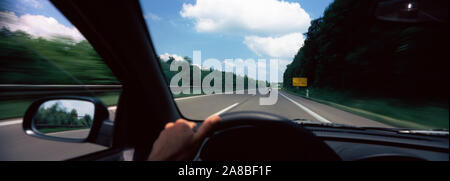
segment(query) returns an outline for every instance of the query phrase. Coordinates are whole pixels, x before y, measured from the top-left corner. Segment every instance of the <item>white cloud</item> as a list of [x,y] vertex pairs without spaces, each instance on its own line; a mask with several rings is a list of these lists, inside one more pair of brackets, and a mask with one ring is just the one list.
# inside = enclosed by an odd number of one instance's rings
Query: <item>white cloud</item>
[[151,13],[147,13],[144,17],[144,18],[156,21],[159,21],[163,19],[159,16],[155,14]]
[[194,20],[195,27],[198,32],[227,32],[264,35],[279,35],[296,32],[306,32],[311,20],[309,14],[303,9],[301,7],[299,3],[274,0],[197,0],[196,4],[184,4],[180,13],[183,18],[188,18]]
[[68,27],[64,25],[59,23],[57,20],[52,17],[48,17],[40,15],[33,15],[27,14],[20,16],[21,17],[16,16],[14,12],[5,12],[0,12],[0,17],[6,19],[0,25],[0,27],[4,27],[9,29],[11,31],[16,31],[18,30],[23,31],[35,37],[41,37],[49,39],[60,36],[69,37],[78,42],[85,39],[79,31],[74,27]]
[[246,36],[244,42],[245,45],[256,54],[259,56],[265,56],[281,58],[293,58],[301,46],[303,46],[304,39],[302,33],[291,33],[282,36],[274,37]]
[[[311,20],[310,16],[301,6],[299,2],[288,2],[281,0],[197,0],[192,3],[184,3],[180,13],[181,17],[192,20],[195,31],[203,33],[232,34],[242,36],[244,44],[254,53],[262,58],[267,58],[266,64],[257,63],[256,69],[269,70],[269,59],[277,58],[278,66],[278,73],[269,77],[277,77],[278,81],[282,81],[282,76],[287,64],[292,63],[292,59],[301,47],[303,46],[304,38],[302,33],[307,32]],[[224,61],[224,65],[232,67],[242,66],[241,62],[232,62]],[[270,71],[262,72],[263,78],[270,74]]]
[[280,73],[281,77],[278,78],[278,80],[282,80],[282,78],[283,74],[286,69],[288,64],[292,63],[293,60],[292,59],[288,60],[284,59],[278,59],[278,70]]
[[174,61],[184,61],[184,58],[183,57],[176,54],[163,53],[165,54],[161,54],[160,57],[161,59],[165,61],[169,60],[170,57],[172,57],[176,60]]
[[[262,72],[261,77],[263,77],[264,78],[260,80],[265,80],[269,81],[273,80],[282,81],[283,79],[283,74],[286,69],[287,65],[291,63],[293,61],[290,59],[260,59],[262,60],[257,59],[259,60],[254,60],[256,64],[256,66],[249,66],[247,67],[249,72],[253,72],[249,75],[254,75],[252,73],[258,72],[258,74]],[[236,68],[240,66],[249,65],[242,59],[236,59],[234,60],[226,60],[223,62],[225,65],[230,67],[234,69],[233,72],[239,75],[243,76],[245,74],[241,72],[236,72]],[[270,63],[273,60],[277,61],[278,66],[277,69],[278,70],[276,74],[271,74],[269,69],[273,69],[275,67],[272,67]],[[250,77],[254,79],[258,79],[258,77],[250,76]],[[258,71],[263,70],[260,72]],[[266,61],[261,61],[264,60]]]
[[279,59],[278,60],[279,70],[282,70],[283,73],[286,68],[288,64],[292,63],[293,60]]
[[[228,68],[235,68],[236,66],[236,65],[232,59],[227,59],[223,61],[224,66]],[[237,60],[240,61],[241,63],[244,62],[240,59]]]

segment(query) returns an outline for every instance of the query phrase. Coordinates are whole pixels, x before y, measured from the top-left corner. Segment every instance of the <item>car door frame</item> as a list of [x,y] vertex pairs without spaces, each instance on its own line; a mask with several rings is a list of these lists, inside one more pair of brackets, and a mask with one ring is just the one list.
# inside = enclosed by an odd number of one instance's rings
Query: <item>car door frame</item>
[[133,160],[146,160],[159,133],[167,122],[176,120],[181,117],[162,71],[141,10],[140,3],[136,0],[106,1],[108,0],[88,1],[66,0],[67,1],[50,0],[73,25],[82,33],[102,58],[105,63],[121,83],[123,89],[117,106],[112,147],[106,150],[70,159],[68,160],[116,160],[121,159],[122,151],[126,149],[134,149],[134,155]]

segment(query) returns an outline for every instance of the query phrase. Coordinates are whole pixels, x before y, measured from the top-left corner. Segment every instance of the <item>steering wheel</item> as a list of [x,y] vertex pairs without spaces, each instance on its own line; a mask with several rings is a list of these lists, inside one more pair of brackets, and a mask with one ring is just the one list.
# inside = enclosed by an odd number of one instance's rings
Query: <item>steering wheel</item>
[[207,161],[212,160],[244,160],[249,161],[253,160],[264,161],[270,160],[279,161],[337,161],[342,160],[329,146],[308,130],[286,118],[278,115],[263,112],[247,111],[242,112],[236,112],[221,114],[221,119],[213,134],[204,141],[195,160],[203,160]]

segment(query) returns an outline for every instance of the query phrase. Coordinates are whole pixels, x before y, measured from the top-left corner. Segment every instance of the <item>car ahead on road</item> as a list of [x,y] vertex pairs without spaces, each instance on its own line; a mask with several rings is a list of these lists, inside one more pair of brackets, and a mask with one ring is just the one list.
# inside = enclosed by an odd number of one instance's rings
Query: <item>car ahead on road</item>
[[[104,146],[108,149],[73,158],[68,160],[124,160],[124,151],[134,150],[132,160],[147,160],[153,144],[165,124],[183,117],[175,101],[164,75],[143,15],[140,3],[134,0],[128,1],[61,1],[53,0],[52,3],[82,32],[122,84],[122,90],[116,110],[114,122],[110,120],[108,108],[100,100],[91,97],[75,96],[58,96],[41,98],[33,103],[28,109],[23,120],[23,129],[27,135],[49,140],[67,142],[87,142]],[[194,160],[208,161],[213,160],[272,160],[305,161],[418,161],[428,160],[449,161],[449,136],[447,130],[425,130],[354,126],[343,124],[317,122],[304,119],[292,119],[271,113],[255,111],[239,111],[220,114],[222,119],[212,135],[205,139]],[[50,119],[70,119],[78,124],[70,124],[62,129],[46,122]],[[392,21],[411,20],[428,21],[428,19],[416,19],[400,16],[389,19],[392,14],[377,11],[379,16]],[[77,116],[77,112],[85,112],[84,116]],[[384,4],[385,10],[393,11]],[[200,125],[201,121],[193,120]],[[407,2],[393,0],[392,2]]]

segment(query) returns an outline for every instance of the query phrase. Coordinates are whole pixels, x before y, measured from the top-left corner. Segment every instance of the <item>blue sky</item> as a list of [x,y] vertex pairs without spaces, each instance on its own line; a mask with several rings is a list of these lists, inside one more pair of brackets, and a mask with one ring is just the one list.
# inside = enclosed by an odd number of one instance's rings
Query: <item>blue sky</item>
[[[251,58],[255,60],[260,59],[264,59],[268,60],[272,58],[283,59],[279,63],[283,66],[292,61],[293,57],[299,48],[294,48],[295,52],[289,54],[290,56],[285,55],[274,57],[269,54],[265,54],[264,51],[253,50],[245,43],[246,37],[250,37],[255,36],[261,38],[270,37],[275,39],[291,33],[296,33],[299,35],[306,32],[307,28],[302,28],[299,26],[298,30],[287,31],[284,34],[276,31],[270,32],[248,30],[244,27],[221,31],[199,31],[196,27],[197,20],[210,16],[214,16],[214,14],[206,14],[202,17],[199,15],[192,17],[183,17],[181,12],[183,11],[183,4],[188,4],[195,6],[198,2],[195,0],[155,1],[140,0],[147,23],[148,27],[158,54],[167,54],[182,56],[188,56],[192,58],[193,50],[200,50],[202,54],[202,60],[209,58],[214,58],[219,60],[240,58],[245,59]],[[325,9],[333,0],[306,0],[294,1],[285,1],[292,4],[297,3],[308,15],[310,20],[321,17]],[[220,18],[228,16],[226,12],[218,15],[214,21],[220,21]],[[249,10],[254,7],[258,7],[261,1],[255,2],[255,5],[248,4]],[[281,80],[284,69],[280,69],[278,80]],[[209,6],[212,8],[221,8],[225,5],[218,5],[217,7]],[[235,6],[231,6],[227,11],[232,11]],[[303,40],[299,39],[293,41],[302,42]],[[284,29],[281,25],[278,29]],[[269,16],[272,16],[269,12]]]
[[1,2],[0,7],[0,13],[2,13],[2,17],[8,17],[9,21],[2,22],[2,27],[5,26],[12,31],[16,31],[18,30],[26,32],[35,37],[51,38],[57,36],[62,36],[69,37],[78,42],[85,39],[82,35],[48,0],[6,0]]
[[[242,59],[277,59],[281,68],[277,76],[280,82],[285,66],[292,61],[293,57],[302,45],[304,38],[302,34],[306,32],[310,21],[323,15],[323,11],[333,0],[291,0],[285,1],[271,0],[173,0],[159,1],[141,0],[142,9],[154,44],[159,55],[188,56],[192,58],[194,50],[201,50],[202,60],[213,58],[220,60],[241,58]],[[17,23],[9,28],[25,31],[32,35],[45,37],[54,34],[70,36],[79,41],[85,39],[68,20],[47,0],[5,0],[1,6],[3,12],[6,10],[14,13]],[[268,80],[270,75],[265,75]]]
[[[255,54],[246,47],[242,42],[242,38],[238,36],[206,33],[198,33],[192,26],[192,21],[181,17],[180,12],[182,8],[183,4],[195,4],[195,0],[183,0],[161,1],[156,1],[140,0],[141,4],[151,35],[157,50],[161,54],[166,53],[192,57],[192,52],[194,49],[198,50],[202,50],[202,56],[207,57],[213,57],[222,60],[226,58],[238,57],[243,58],[259,58]],[[291,0],[287,2],[297,2],[311,17],[312,20],[322,16],[324,9],[334,0],[307,0],[295,1]],[[153,16],[159,17],[157,19],[151,18]]]
[[46,0],[5,0],[3,8],[7,10],[8,11],[13,11],[17,16],[21,16],[25,14],[38,15],[55,18],[58,22],[59,23],[69,27],[73,27],[73,26],[53,5],[50,1]]

